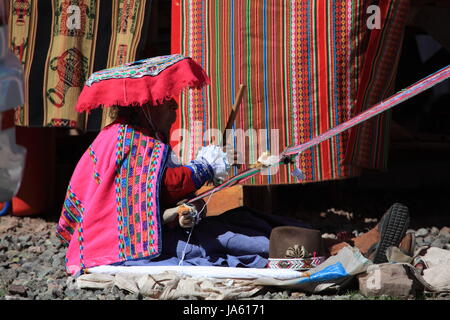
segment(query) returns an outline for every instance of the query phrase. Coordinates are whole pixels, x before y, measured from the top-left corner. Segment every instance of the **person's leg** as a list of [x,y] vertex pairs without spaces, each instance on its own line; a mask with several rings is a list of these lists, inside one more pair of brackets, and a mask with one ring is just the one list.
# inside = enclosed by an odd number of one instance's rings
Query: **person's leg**
[[359,249],[362,254],[366,255],[369,249],[380,240],[380,234],[378,230],[378,225],[373,228],[367,232],[357,237],[354,237],[346,240],[338,239],[323,239],[325,247],[330,255],[334,255],[345,246],[353,246]]
[[409,215],[408,208],[401,204],[396,203],[390,207],[380,220],[376,226],[367,232],[359,236],[347,240],[337,239],[324,239],[324,246],[329,255],[336,255],[344,246],[353,246],[359,249],[363,255],[377,263],[384,262],[386,258],[385,253],[388,246],[399,246],[406,251],[411,251],[412,239],[410,234],[405,235],[409,222]]

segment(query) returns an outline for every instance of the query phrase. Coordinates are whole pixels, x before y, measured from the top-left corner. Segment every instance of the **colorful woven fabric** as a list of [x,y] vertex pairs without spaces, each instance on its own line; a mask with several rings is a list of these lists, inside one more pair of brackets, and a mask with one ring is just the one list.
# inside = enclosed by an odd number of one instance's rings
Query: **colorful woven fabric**
[[87,267],[146,257],[150,259],[159,255],[162,247],[159,200],[161,183],[169,147],[161,142],[132,127],[117,122],[103,129],[79,161],[72,176],[57,229],[57,233],[69,246],[67,250],[67,271],[73,275]]
[[98,161],[94,150],[91,145],[88,150],[89,150],[89,154],[93,162],[93,176],[97,184],[100,184],[101,182],[100,174],[98,173],[97,166],[97,161]]
[[[301,144],[349,119],[389,95],[399,53],[409,0],[305,0],[284,1],[280,0],[237,1],[201,0],[173,0],[172,52],[190,56],[202,65],[211,79],[212,85],[200,92],[191,91],[181,96],[179,128],[186,128],[189,134],[184,136],[178,147],[183,162],[191,160],[200,146],[209,144],[211,137],[203,134],[207,129],[216,128],[223,131],[240,84],[246,84],[247,90],[235,122],[235,129],[243,129],[243,134],[234,138],[233,142],[238,152],[245,154],[245,164],[255,163],[260,154],[268,148],[275,155],[287,146]],[[381,117],[353,132],[346,132],[303,153],[296,163],[306,176],[304,182],[345,178],[359,174],[362,167],[382,169],[386,159],[384,151],[387,141],[384,118]],[[298,182],[290,173],[294,168],[284,166],[278,174],[261,176],[247,181],[254,184]],[[372,4],[380,4],[380,29],[368,29],[367,22],[371,16],[366,9]]]
[[[279,162],[272,165],[277,166],[284,163],[286,159],[293,158],[300,156],[303,152],[356,126],[362,124],[387,111],[399,104],[421,93],[450,78],[450,65],[423,79],[383,101],[354,117],[323,133],[304,143],[286,148],[281,154],[279,158]],[[226,181],[220,185],[196,196],[187,202],[190,203],[208,196],[210,196],[214,193],[236,184],[241,183],[257,175],[263,170],[263,166],[257,166],[244,171]]]
[[60,222],[57,227],[57,235],[64,241],[68,244],[72,236],[77,225],[81,222],[84,208],[81,202],[73,191],[70,185],[69,185],[64,203]]
[[167,99],[178,96],[183,89],[188,88],[200,88],[209,83],[209,80],[203,69],[194,61],[190,58],[182,55],[168,55],[150,58],[126,64],[113,68],[99,71],[92,74],[87,81],[78,99],[76,109],[78,112],[87,111],[98,107],[125,106],[141,106],[146,104],[155,105],[162,102]]
[[99,110],[89,116],[77,113],[74,107],[85,81],[92,72],[106,68],[110,68],[134,60],[143,47],[147,29],[150,18],[151,0],[56,0],[48,1],[10,0],[9,27],[9,45],[23,65],[25,84],[25,104],[17,108],[15,125],[35,127],[76,127],[82,129],[98,130],[111,121],[108,114]]
[[276,259],[270,258],[267,266],[268,268],[277,269],[289,269],[301,271],[305,271],[316,267],[326,260],[326,257],[314,257],[312,258],[308,258]]
[[160,243],[159,207],[158,206],[159,180],[162,173],[161,167],[165,160],[165,152],[167,148],[159,141],[149,138],[130,127],[126,127],[118,141],[116,150],[119,151],[120,167],[117,171],[116,180],[117,211],[120,246],[119,257],[126,260],[153,256],[159,253]]
[[167,68],[182,60],[186,59],[186,57],[179,55],[172,55],[170,56],[163,56],[146,59],[122,65],[117,67],[96,72],[97,73],[92,74],[86,82],[86,86],[90,87],[97,82],[110,79],[127,79],[125,78],[136,79],[148,76],[157,76]]

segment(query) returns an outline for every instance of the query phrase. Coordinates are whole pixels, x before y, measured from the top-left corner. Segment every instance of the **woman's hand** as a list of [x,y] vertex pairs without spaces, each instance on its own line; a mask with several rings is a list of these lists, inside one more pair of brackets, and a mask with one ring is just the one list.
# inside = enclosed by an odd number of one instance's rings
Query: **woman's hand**
[[185,212],[179,216],[179,225],[183,228],[189,228],[193,227],[195,223],[195,219],[189,211]]
[[[179,223],[182,228],[191,228],[195,224],[202,218],[206,217],[207,210],[206,203],[202,198],[188,205],[182,205],[177,208],[179,208],[178,212],[179,216]],[[199,217],[195,217],[196,214]]]
[[[202,218],[206,216],[207,209],[204,200],[200,199],[188,205],[183,204],[188,200],[186,199],[177,203],[177,207],[166,209],[163,214],[163,224],[169,224],[169,226],[173,227],[173,223],[178,216],[178,224],[183,228],[191,228],[195,224],[197,220]],[[197,219],[195,216],[198,212],[200,216]]]
[[207,212],[207,208],[206,203],[204,200],[205,199],[199,199],[190,204],[191,205],[193,205],[198,213],[200,214],[200,216],[199,218],[201,219],[205,217],[206,217]]

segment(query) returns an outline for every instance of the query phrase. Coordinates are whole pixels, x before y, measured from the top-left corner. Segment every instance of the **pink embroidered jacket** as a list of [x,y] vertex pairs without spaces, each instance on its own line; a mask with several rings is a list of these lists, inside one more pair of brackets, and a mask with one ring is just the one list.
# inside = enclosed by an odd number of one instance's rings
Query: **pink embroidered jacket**
[[[76,167],[69,184],[60,219],[57,228],[57,233],[68,245],[66,257],[66,266],[67,272],[74,275],[89,267],[110,264],[127,260],[143,258],[153,258],[159,255],[162,246],[160,212],[160,193],[164,196],[166,202],[176,202],[197,189],[206,181],[212,179],[212,173],[201,166],[192,165],[166,169],[167,164],[172,167],[167,159],[171,148],[158,140],[147,135],[135,128],[119,123],[115,123],[103,129],[82,157]],[[163,175],[165,182],[162,186]]]

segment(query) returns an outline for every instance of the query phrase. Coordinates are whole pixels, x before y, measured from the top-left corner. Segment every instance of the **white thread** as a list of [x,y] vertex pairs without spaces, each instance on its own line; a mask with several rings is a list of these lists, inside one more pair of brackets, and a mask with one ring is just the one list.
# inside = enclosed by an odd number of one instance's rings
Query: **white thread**
[[157,130],[157,129],[152,120],[149,112],[149,110],[147,114],[147,112],[145,108],[141,109],[143,110],[144,115],[146,118],[152,130],[153,130],[155,134],[155,138],[161,141],[163,141],[162,137],[161,139],[161,135]]
[[147,110],[143,107],[142,108],[143,113],[150,125],[152,129],[156,132],[156,129],[152,121],[150,113],[147,114]]
[[[190,229],[188,238],[185,244],[185,246],[183,250],[181,259],[179,263],[179,266],[181,266],[183,261],[184,261],[186,250],[190,240],[195,224]],[[215,191],[213,191],[210,195],[208,199],[202,208],[195,216],[197,219],[206,207],[211,198]]]

